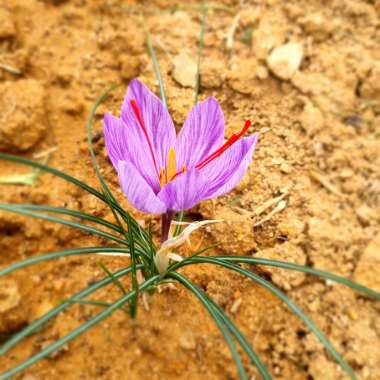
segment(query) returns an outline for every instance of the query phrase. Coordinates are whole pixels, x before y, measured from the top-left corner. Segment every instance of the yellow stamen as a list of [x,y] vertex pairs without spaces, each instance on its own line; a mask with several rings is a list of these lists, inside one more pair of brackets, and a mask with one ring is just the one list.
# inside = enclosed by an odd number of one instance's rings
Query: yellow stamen
[[167,182],[169,183],[173,178],[176,174],[177,170],[176,169],[176,155],[174,149],[175,148],[170,148],[168,155],[167,170]]
[[187,170],[186,166],[184,163],[182,167],[181,173],[185,173]]
[[160,171],[160,188],[163,188],[166,182],[165,168],[161,168]]

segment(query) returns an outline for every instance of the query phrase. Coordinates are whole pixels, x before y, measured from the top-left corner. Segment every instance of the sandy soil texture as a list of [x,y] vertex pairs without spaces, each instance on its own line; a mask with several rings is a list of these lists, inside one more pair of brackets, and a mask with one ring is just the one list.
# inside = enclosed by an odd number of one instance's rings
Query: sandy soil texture
[[[221,243],[215,253],[272,258],[310,265],[345,276],[380,291],[380,0],[360,0],[240,1],[209,2],[201,74],[200,99],[215,95],[225,111],[227,137],[239,130],[248,117],[261,136],[252,166],[236,189],[224,197],[203,203],[187,214],[188,219],[222,219],[226,221],[197,232],[185,256],[200,246]],[[106,110],[117,114],[129,79],[137,77],[158,94],[158,86],[139,22],[143,14],[159,59],[174,120],[179,129],[194,102],[194,75],[201,17],[200,3],[160,0],[138,2],[109,0],[0,0],[0,151],[44,161],[97,187],[86,144],[85,121],[93,102],[112,82],[124,83],[99,109],[95,125],[97,136],[95,145],[103,173],[123,205],[145,226],[151,221],[158,237],[159,219],[133,211],[122,195],[105,149],[102,134],[102,115]],[[238,374],[225,343],[198,300],[179,286],[165,288],[151,299],[149,312],[141,306],[135,322],[121,311],[48,358],[15,377],[24,380],[238,379]],[[277,380],[343,380],[347,377],[308,330],[280,301],[250,281],[217,268],[201,266],[186,268],[186,273],[235,319]],[[349,289],[294,272],[262,267],[254,269],[293,298],[328,336],[362,380],[380,379],[380,305]],[[34,266],[0,279],[0,341],[5,339],[90,282],[103,277],[94,257],[68,258]],[[5,266],[17,260],[70,247],[102,245],[104,241],[58,225],[0,212],[0,266]],[[43,173],[34,187],[0,185],[0,203],[25,203],[46,204],[83,210],[112,220],[109,209],[89,195],[59,179]],[[93,306],[75,305],[34,335],[30,336],[0,360],[0,371],[6,370],[70,331],[99,310]],[[0,176],[26,171],[24,167],[0,161]],[[99,292],[98,299],[112,300],[119,296],[117,288],[109,287]],[[108,258],[103,260],[114,271],[126,264],[123,260]],[[252,380],[260,378],[253,366],[244,360]]]

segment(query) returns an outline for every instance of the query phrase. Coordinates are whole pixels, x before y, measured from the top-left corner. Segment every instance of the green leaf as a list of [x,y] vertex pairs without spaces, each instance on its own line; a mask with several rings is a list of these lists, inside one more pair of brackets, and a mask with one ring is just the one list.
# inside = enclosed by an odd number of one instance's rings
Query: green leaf
[[235,361],[239,374],[240,379],[244,380],[248,380],[248,378],[240,357],[233,340],[223,320],[220,316],[215,310],[215,309],[205,297],[203,297],[199,290],[199,288],[194,285],[183,276],[176,272],[172,272],[169,276],[175,279],[181,283],[187,288],[193,292],[202,303],[211,316],[215,321],[228,346],[234,361]]
[[[73,302],[64,302],[59,305],[25,327],[14,335],[7,341],[4,344],[0,349],[0,356],[5,354],[9,350],[26,337],[33,333],[54,317],[59,314],[70,306]],[[80,300],[90,295],[99,289],[113,282],[109,276],[99,281],[82,290],[78,293],[74,295],[71,299]],[[119,278],[128,274],[133,270],[129,267],[113,273],[114,277]],[[139,269],[143,266],[138,266]]]
[[254,273],[244,269],[234,264],[229,263],[218,258],[200,257],[192,259],[200,263],[207,263],[219,265],[223,267],[237,272],[249,278],[265,288],[285,303],[289,307],[292,312],[300,318],[320,341],[326,349],[349,376],[351,380],[357,380],[353,370],[340,354],[336,350],[329,340],[300,308],[280,290],[270,283]]
[[158,81],[160,90],[160,97],[166,109],[167,107],[167,98],[163,81],[159,64],[156,53],[153,47],[151,39],[149,32],[146,27],[144,19],[142,17],[141,22],[141,24],[144,31],[147,48],[148,52],[150,55],[155,73],[157,81]]
[[78,229],[84,232],[99,236],[104,238],[110,240],[117,242],[124,245],[128,245],[127,241],[116,236],[103,231],[96,228],[79,223],[60,218],[55,217],[39,213],[33,212],[18,206],[19,205],[0,204],[0,209],[7,211],[12,212],[23,215],[28,216],[53,222]]
[[348,279],[344,277],[339,276],[332,273],[313,268],[306,266],[277,260],[273,260],[262,258],[256,258],[248,256],[209,256],[212,258],[219,259],[230,262],[235,263],[245,263],[255,265],[263,265],[276,267],[291,270],[293,270],[313,275],[319,277],[342,284],[362,293],[366,294],[368,296],[380,301],[380,293],[373,290]]
[[107,268],[105,264],[100,261],[98,261],[97,264],[111,279],[117,287],[121,290],[122,294],[127,294],[127,292],[121,283],[118,278],[115,277],[111,271]]
[[96,101],[90,112],[87,123],[87,129],[88,145],[93,165],[101,185],[108,204],[122,232],[129,244],[130,250],[132,269],[132,285],[136,292],[136,295],[131,304],[131,316],[134,317],[137,311],[138,287],[136,265],[141,262],[139,257],[135,253],[135,238],[143,248],[144,244],[148,253],[152,247],[146,246],[146,239],[142,238],[142,236],[146,237],[147,235],[136,222],[128,213],[121,214],[128,227],[128,232],[125,231],[113,205],[115,204],[120,206],[116,199],[113,195],[102,175],[99,168],[93,147],[92,138],[92,128],[94,117],[98,107],[106,98],[112,90],[119,86],[113,85],[101,95],[99,97]]
[[271,377],[268,372],[265,366],[250,345],[245,337],[241,333],[237,326],[232,322],[224,312],[204,291],[187,279],[182,275],[178,273],[171,273],[170,276],[180,282],[194,293],[201,301],[209,311],[209,313],[212,309],[215,313],[234,336],[244,350],[250,358],[252,362],[258,370],[261,376],[265,380],[271,380]]
[[[26,159],[22,157],[12,155],[3,153],[0,153],[0,159],[12,162],[14,162],[29,166],[51,174],[63,179],[79,187],[85,191],[93,195],[105,203],[108,204],[109,201],[106,196],[95,189],[74,177],[56,169],[41,163]],[[115,203],[113,203],[113,207],[122,215],[125,217],[129,216],[122,207]],[[136,221],[131,218],[132,225],[135,232],[139,227]]]
[[31,257],[24,260],[18,261],[11,265],[0,270],[0,277],[4,276],[16,270],[25,268],[31,265],[37,264],[44,261],[57,259],[63,257],[78,255],[84,255],[102,253],[124,253],[129,256],[129,248],[113,247],[85,247],[83,248],[70,249]]
[[[42,359],[43,359],[61,347],[79,336],[109,316],[115,311],[119,309],[133,297],[135,293],[135,290],[132,291],[122,297],[99,313],[97,315],[70,332],[70,333],[62,337],[39,352],[15,367],[3,373],[0,378],[1,380],[5,380],[10,378],[34,364]],[[158,280],[159,276],[157,275],[142,283],[139,290],[143,290],[152,285]]]
[[[83,220],[87,220],[104,226],[110,229],[119,233],[122,233],[121,228],[117,225],[106,220],[81,211],[73,210],[65,208],[54,207],[46,205],[22,204],[14,204],[14,206],[28,210],[36,210],[46,212],[50,212],[55,213],[72,216]],[[10,205],[12,204],[7,204]]]

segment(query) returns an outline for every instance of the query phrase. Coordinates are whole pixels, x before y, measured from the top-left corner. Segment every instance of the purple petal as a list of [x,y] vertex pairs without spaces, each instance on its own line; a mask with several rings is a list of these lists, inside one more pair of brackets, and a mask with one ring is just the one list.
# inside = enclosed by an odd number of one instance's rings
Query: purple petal
[[200,171],[195,168],[180,175],[171,182],[165,185],[162,190],[158,193],[158,197],[164,202],[167,208],[177,211],[185,210],[193,207],[204,198],[204,194],[207,189],[207,180]]
[[119,181],[124,194],[133,206],[143,212],[153,214],[161,214],[166,212],[166,208],[164,204],[155,194],[153,190],[139,173],[133,164],[125,161],[119,161],[118,166]]
[[127,161],[132,163],[150,186],[158,192],[159,188],[158,176],[156,172],[150,156],[145,157],[141,157],[143,153],[139,143],[133,144],[131,143],[132,139],[130,139],[133,133],[122,120],[109,114],[105,114],[104,119],[104,132],[106,148],[112,163],[116,170],[118,170],[118,161]]
[[[157,165],[157,171],[166,166],[167,156],[169,149],[174,146],[176,138],[175,128],[172,120],[167,110],[158,97],[139,81],[134,79],[129,84],[126,96],[124,100],[121,112],[121,118],[127,127],[128,131],[126,142],[128,151],[133,152],[133,162],[138,170],[143,173],[149,172],[149,175],[158,181],[157,172],[154,166],[153,161],[148,142],[141,126],[140,125],[131,105],[131,100],[135,100],[139,109],[141,116],[152,146]],[[157,181],[158,189],[155,185],[156,190],[160,189]],[[144,175],[145,179],[148,176]]]
[[190,169],[214,151],[218,147],[222,145],[224,136],[224,116],[219,104],[215,98],[210,97],[204,101],[199,103],[192,109],[179,134],[175,145],[175,149],[177,156],[178,168],[180,169],[184,163]]
[[256,133],[246,138],[244,138],[232,145],[232,147],[224,152],[221,156],[214,161],[204,167],[201,171],[208,181],[208,189],[205,198],[213,198],[231,191],[239,182],[247,170],[250,163],[251,163],[258,138],[258,134]]
[[133,158],[127,148],[127,127],[122,120],[108,113],[104,114],[104,135],[106,148],[110,159],[113,165],[116,170],[118,169],[118,161],[129,161]]

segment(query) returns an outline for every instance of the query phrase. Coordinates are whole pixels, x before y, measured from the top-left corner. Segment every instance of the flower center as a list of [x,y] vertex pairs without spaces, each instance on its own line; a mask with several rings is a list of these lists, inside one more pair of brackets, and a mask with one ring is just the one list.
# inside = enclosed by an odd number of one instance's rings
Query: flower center
[[186,171],[186,167],[187,166],[183,165],[181,171],[177,172],[176,158],[176,154],[174,148],[170,148],[168,154],[166,171],[164,167],[160,169],[160,187],[162,188],[164,187],[166,183],[170,183],[178,174],[183,173]]

